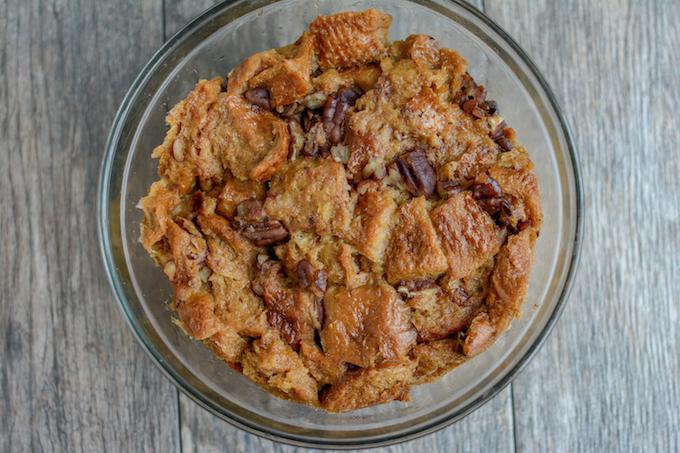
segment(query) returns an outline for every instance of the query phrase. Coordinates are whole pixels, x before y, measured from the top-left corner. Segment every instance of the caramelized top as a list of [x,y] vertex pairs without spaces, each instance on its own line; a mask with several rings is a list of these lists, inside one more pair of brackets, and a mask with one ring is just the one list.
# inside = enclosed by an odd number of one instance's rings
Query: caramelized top
[[470,76],[466,59],[426,35],[411,35],[403,41],[388,41],[391,16],[372,9],[318,17],[294,44],[249,56],[226,76],[202,81],[168,113],[166,138],[152,153],[159,161],[159,178],[139,204],[144,213],[140,240],[173,285],[178,324],[190,336],[203,342],[232,367],[279,396],[341,412],[408,397],[410,385],[430,381],[487,348],[518,314],[527,289],[535,241],[542,221],[538,185],[529,156],[499,113],[498,106]]

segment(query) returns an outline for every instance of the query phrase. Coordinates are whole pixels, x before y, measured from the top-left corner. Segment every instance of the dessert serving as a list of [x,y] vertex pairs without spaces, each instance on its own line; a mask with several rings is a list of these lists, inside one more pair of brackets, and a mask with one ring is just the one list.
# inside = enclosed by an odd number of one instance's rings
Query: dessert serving
[[357,409],[394,400],[408,400],[411,386],[432,381],[490,346],[519,314],[527,289],[535,243],[542,219],[538,186],[531,159],[482,87],[470,76],[465,58],[424,35],[413,35],[400,42],[387,40],[391,16],[374,10],[317,17],[295,44],[251,55],[225,77],[203,80],[167,114],[168,132],[152,156],[159,159],[159,177],[139,204],[144,212],[140,241],[171,281],[178,325],[191,337],[202,342],[229,365],[275,395],[337,412]]

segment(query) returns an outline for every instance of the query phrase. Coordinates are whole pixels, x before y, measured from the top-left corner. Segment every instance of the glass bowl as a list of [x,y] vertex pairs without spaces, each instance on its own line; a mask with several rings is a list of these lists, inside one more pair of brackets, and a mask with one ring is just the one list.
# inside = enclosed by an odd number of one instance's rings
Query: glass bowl
[[[424,435],[455,422],[497,394],[527,362],[550,331],[561,311],[572,280],[578,256],[583,209],[577,161],[569,130],[545,81],[517,44],[489,19],[463,2],[435,0],[282,0],[254,0],[222,3],[205,12],[164,44],[136,78],[115,118],[102,166],[98,198],[99,231],[104,260],[110,281],[129,326],[154,362],[178,388],[207,410],[248,432],[291,444],[317,447],[354,448],[390,444]],[[162,142],[166,129],[164,118],[169,108],[182,99],[198,79],[224,75],[249,54],[293,42],[316,15],[372,7],[392,14],[391,39],[401,39],[415,32],[435,36],[443,46],[455,49],[469,60],[470,70],[476,80],[488,88],[490,98],[497,100],[501,112],[532,156],[540,184],[545,220],[537,245],[536,260],[521,318],[487,351],[433,383],[413,387],[411,403],[396,402],[348,413],[335,414],[276,398],[227,366],[200,343],[190,340],[173,323],[167,305],[172,293],[164,274],[152,262],[138,240],[142,212],[135,206],[157,176],[157,161],[150,156],[153,147]]]

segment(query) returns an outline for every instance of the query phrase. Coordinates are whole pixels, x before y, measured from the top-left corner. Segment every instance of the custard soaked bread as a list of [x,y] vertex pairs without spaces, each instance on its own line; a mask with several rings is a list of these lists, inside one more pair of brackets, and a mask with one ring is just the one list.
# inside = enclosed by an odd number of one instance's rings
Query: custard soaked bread
[[391,17],[374,9],[316,18],[295,44],[249,56],[225,78],[202,80],[167,116],[169,131],[152,156],[159,159],[159,179],[139,203],[144,212],[140,241],[169,278],[174,290],[173,307],[186,334],[201,341],[235,369],[276,395],[334,411],[352,410],[394,400],[409,400],[410,386],[431,381],[489,347],[519,313],[527,289],[535,242],[542,220],[538,185],[529,156],[499,113],[498,107],[469,74],[466,60],[426,35],[414,35],[401,42],[387,40]]

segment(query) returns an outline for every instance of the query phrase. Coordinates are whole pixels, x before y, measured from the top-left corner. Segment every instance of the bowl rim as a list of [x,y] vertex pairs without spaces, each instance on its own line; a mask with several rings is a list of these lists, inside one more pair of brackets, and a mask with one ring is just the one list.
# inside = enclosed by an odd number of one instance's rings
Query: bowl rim
[[[386,446],[408,441],[436,432],[460,420],[492,399],[520,373],[540,349],[561,315],[571,292],[580,260],[584,231],[585,206],[582,185],[580,165],[571,129],[553,92],[533,61],[513,38],[483,12],[462,0],[444,0],[463,9],[487,26],[509,45],[536,80],[554,114],[565,141],[573,178],[575,198],[575,218],[572,253],[568,260],[563,288],[557,299],[555,307],[535,340],[512,368],[507,371],[496,384],[460,409],[412,432],[385,435],[375,439],[334,439],[329,442],[306,440],[303,435],[269,431],[265,428],[226,412],[206,398],[182,377],[176,374],[156,352],[136,326],[136,321],[127,306],[126,299],[111,252],[111,239],[109,235],[109,201],[108,197],[113,160],[124,122],[139,89],[160,60],[186,35],[194,31],[207,19],[225,7],[240,2],[240,0],[224,0],[209,8],[189,22],[164,43],[153,55],[133,81],[116,113],[107,141],[99,173],[97,204],[97,230],[101,254],[108,281],[113,291],[124,319],[138,342],[154,364],[177,389],[207,411],[232,425],[249,433],[277,442],[300,447],[349,450]],[[267,0],[264,6],[283,0]]]

